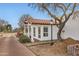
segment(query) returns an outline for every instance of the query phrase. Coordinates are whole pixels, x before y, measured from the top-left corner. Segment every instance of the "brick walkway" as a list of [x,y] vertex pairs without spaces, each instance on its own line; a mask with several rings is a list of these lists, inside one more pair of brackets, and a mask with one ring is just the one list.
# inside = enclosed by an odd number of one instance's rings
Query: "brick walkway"
[[27,48],[20,43],[13,37],[8,37],[10,38],[0,38],[0,56],[34,56],[36,54],[33,53]]

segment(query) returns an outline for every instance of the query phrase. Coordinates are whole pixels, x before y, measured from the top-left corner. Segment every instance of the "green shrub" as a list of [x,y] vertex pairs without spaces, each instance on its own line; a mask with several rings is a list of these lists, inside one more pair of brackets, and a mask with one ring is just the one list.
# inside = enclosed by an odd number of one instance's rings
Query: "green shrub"
[[25,35],[21,35],[19,38],[19,42],[23,43],[30,42],[31,42],[30,38],[29,38]]

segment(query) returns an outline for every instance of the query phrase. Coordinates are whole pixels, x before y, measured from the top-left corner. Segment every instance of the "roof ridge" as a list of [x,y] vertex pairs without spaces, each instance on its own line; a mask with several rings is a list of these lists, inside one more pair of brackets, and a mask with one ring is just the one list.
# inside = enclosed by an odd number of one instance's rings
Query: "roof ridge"
[[[37,24],[39,24],[50,25],[50,21],[52,20],[46,20],[40,19],[31,19],[24,22],[28,23]],[[54,25],[55,23],[56,22],[52,21],[53,23]]]

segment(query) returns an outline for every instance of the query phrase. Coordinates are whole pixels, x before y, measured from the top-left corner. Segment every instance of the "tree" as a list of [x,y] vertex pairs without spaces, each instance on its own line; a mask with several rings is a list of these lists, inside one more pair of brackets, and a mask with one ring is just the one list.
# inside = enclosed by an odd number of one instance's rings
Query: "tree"
[[25,14],[23,15],[22,15],[20,19],[18,24],[21,30],[23,31],[24,27],[24,20],[27,19],[31,19],[33,17],[29,16],[31,15]]
[[11,24],[7,24],[6,27],[7,32],[12,32],[12,28]]
[[2,19],[0,19],[0,32],[4,31],[4,27],[8,24],[8,22]]
[[15,28],[14,27],[13,32],[19,32],[19,29],[21,28]]
[[30,4],[33,5],[36,7],[38,7],[38,9],[47,13],[48,13],[49,16],[55,20],[55,23],[57,23],[57,20],[59,24],[56,25],[58,29],[57,36],[58,40],[62,40],[61,34],[62,30],[69,19],[73,14],[76,10],[77,4],[75,3],[66,3],[68,4],[64,3],[41,3],[37,4]]

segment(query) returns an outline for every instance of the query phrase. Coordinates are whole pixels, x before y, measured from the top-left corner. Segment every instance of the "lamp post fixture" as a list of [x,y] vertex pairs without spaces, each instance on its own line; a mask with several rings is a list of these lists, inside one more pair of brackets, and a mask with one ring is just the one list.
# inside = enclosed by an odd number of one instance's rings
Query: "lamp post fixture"
[[49,45],[53,45],[53,41],[52,43],[53,39],[52,41],[53,37],[53,30],[52,32],[53,28],[52,30],[53,21],[51,19],[50,23],[51,27],[51,44]]

